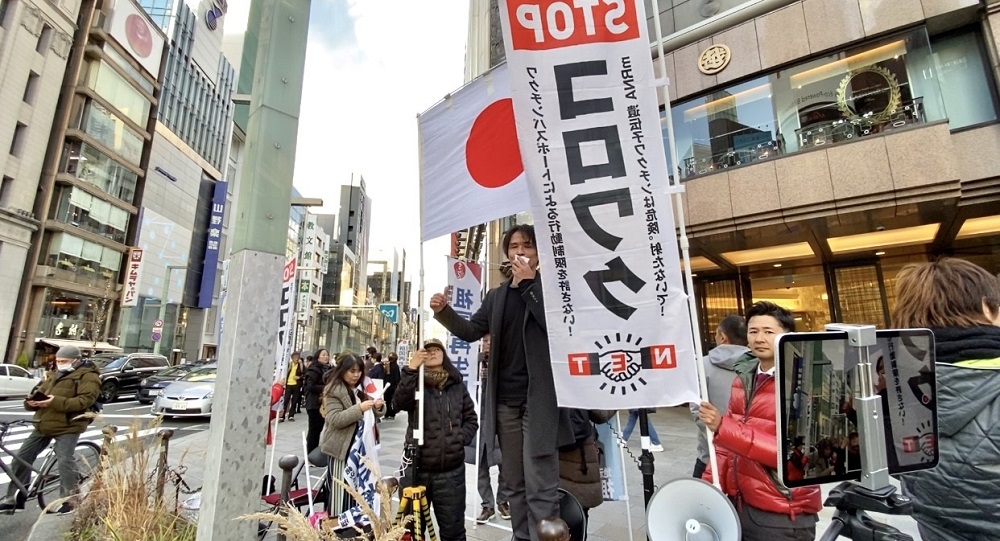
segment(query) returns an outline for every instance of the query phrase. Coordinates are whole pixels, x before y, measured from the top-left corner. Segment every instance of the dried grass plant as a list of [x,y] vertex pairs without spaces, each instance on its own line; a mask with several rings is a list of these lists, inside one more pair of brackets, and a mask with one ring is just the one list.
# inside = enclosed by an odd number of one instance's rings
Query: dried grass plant
[[[358,491],[338,478],[333,479],[336,483],[343,487],[360,506],[362,513],[370,522],[371,530],[368,534],[356,527],[358,535],[351,539],[355,541],[400,541],[406,533],[411,517],[404,517],[401,524],[394,524],[395,518],[392,512],[392,488],[382,481],[378,465],[368,457],[362,457],[364,462],[378,480],[375,486],[379,494],[380,506],[377,512],[369,505]],[[283,531],[289,541],[344,541],[343,537],[338,536],[335,532],[336,516],[324,522],[319,529],[313,528],[308,519],[294,507],[288,505],[282,513],[257,513],[241,517],[237,520],[273,522]]]
[[[93,479],[93,483],[77,510],[70,536],[75,541],[191,541],[195,539],[196,527],[178,515],[175,493],[168,484],[162,498],[156,498],[156,465],[160,449],[159,445],[145,445],[138,433],[143,427],[135,421],[130,427],[125,439],[121,442],[113,441],[108,444],[99,470]],[[154,421],[148,428],[157,429],[160,421]]]

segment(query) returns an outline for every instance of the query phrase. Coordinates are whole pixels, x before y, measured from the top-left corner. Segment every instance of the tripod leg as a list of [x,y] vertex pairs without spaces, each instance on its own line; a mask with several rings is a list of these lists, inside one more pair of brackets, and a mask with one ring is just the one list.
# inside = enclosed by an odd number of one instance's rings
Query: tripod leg
[[430,505],[425,492],[421,499],[422,517],[428,531],[430,541],[437,541],[437,537],[433,522],[430,515]]

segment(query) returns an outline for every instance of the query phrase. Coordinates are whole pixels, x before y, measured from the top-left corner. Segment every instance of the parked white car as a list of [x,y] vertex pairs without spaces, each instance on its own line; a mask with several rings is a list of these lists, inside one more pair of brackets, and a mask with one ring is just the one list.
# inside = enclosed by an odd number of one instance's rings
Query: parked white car
[[0,399],[13,398],[22,398],[27,397],[30,391],[41,381],[28,371],[16,365],[6,364],[0,364]]

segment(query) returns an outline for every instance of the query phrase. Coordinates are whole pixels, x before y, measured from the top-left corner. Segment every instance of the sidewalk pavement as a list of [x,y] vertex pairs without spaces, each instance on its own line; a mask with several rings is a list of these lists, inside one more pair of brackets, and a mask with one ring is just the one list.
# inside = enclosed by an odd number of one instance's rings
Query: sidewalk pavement
[[[649,417],[660,437],[664,452],[654,454],[655,468],[654,483],[658,487],[673,479],[691,476],[696,456],[696,430],[686,407],[660,408]],[[588,541],[620,541],[645,539],[645,511],[643,502],[642,475],[626,453],[626,475],[629,502],[606,502],[590,511]],[[191,487],[201,487],[208,450],[208,430],[173,439],[170,445],[170,464],[182,464],[188,468],[184,478]],[[476,470],[474,466],[466,466],[467,534],[470,541],[505,541],[511,538],[510,522],[496,516],[486,525],[475,525],[474,519],[479,513]],[[381,444],[379,459],[383,475],[389,475],[399,467],[407,418],[402,414],[393,420],[385,420],[380,424]],[[303,433],[307,428],[306,416],[302,414],[297,421],[280,423],[277,430],[274,474],[276,482],[280,484],[281,472],[276,461],[282,456],[290,454],[301,458],[303,454]],[[915,522],[910,518],[874,514],[877,518],[920,540]],[[834,510],[824,507],[816,530],[818,538],[829,524]],[[628,443],[630,453],[637,456],[641,453],[637,428]],[[318,478],[324,470],[314,467],[311,474]],[[824,499],[833,485],[823,486]],[[496,491],[496,468],[493,472],[493,487]],[[624,423],[628,413],[622,412],[619,420]],[[270,446],[267,450],[267,461],[271,455]],[[305,484],[304,473],[299,483]],[[269,470],[266,463],[262,475]]]

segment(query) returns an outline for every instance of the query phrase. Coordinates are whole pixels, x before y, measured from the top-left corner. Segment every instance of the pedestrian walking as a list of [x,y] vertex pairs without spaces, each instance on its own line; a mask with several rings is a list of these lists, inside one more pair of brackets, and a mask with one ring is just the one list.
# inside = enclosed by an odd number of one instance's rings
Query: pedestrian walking
[[[626,425],[622,433],[623,439],[628,440],[635,427],[640,415],[640,410],[636,409],[630,409]],[[651,444],[649,450],[652,452],[660,452],[664,451],[654,425],[651,420],[648,423],[648,430]],[[646,413],[653,413],[656,409],[649,408]]]

